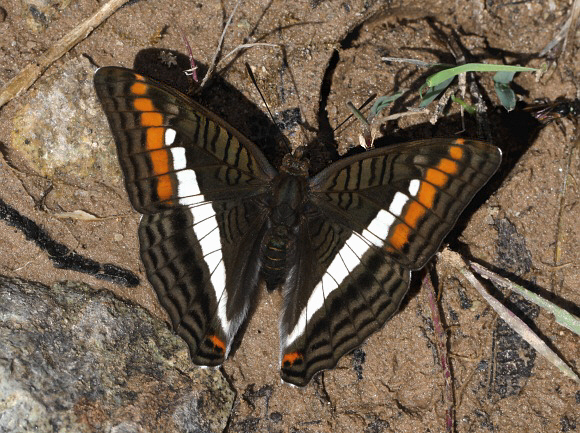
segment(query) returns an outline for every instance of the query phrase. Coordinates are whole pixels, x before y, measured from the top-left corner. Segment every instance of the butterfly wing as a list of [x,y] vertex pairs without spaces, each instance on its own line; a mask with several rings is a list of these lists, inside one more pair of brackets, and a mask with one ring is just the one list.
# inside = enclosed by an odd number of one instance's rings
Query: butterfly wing
[[280,326],[281,346],[281,375],[283,380],[298,386],[305,386],[318,371],[333,368],[341,357],[363,343],[366,338],[381,327],[397,310],[409,286],[410,271],[391,259],[380,249],[368,245],[366,239],[344,225],[331,221],[322,213],[310,216],[301,229],[297,244],[300,251],[308,251],[307,255],[301,253],[284,286],[285,304]]
[[499,149],[483,142],[468,140],[433,139],[375,150],[339,161],[321,172],[310,181],[312,209],[310,216],[303,224],[299,238],[300,249],[310,251],[313,256],[305,263],[298,261],[290,274],[301,277],[288,279],[285,289],[286,302],[281,325],[281,373],[284,380],[297,385],[306,385],[315,373],[335,366],[341,356],[357,347],[396,312],[408,288],[411,270],[421,269],[433,255],[461,213],[479,189],[489,180],[500,164],[501,154]]
[[187,342],[194,362],[203,365],[218,365],[225,359],[233,338],[247,311],[250,298],[258,279],[260,246],[267,215],[263,202],[271,180],[277,173],[256,146],[218,117],[175,90],[124,68],[105,67],[95,73],[94,84],[114,136],[127,190],[133,207],[143,215],[139,229],[141,255],[149,279],[162,305],[168,313],[174,328]]

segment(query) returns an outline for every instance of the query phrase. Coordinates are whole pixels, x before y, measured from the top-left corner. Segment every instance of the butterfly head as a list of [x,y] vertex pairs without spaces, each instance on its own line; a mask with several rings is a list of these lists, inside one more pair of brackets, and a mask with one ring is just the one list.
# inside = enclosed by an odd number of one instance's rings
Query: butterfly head
[[286,173],[296,176],[302,176],[307,177],[309,170],[309,160],[305,156],[305,148],[301,146],[296,149],[292,154],[286,154],[283,159],[282,164],[280,171]]

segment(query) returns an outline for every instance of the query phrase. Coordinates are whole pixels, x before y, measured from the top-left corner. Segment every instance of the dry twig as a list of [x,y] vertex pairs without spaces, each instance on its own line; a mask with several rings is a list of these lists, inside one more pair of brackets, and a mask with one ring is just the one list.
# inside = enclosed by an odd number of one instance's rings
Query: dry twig
[[92,16],[72,30],[36,60],[35,62],[28,65],[6,84],[0,92],[0,107],[30,88],[33,84],[53,62],[57,60],[65,54],[77,44],[84,39],[98,26],[129,0],[111,0],[102,7]]
[[453,378],[449,361],[447,345],[447,336],[443,326],[435,293],[428,271],[423,281],[423,286],[427,289],[426,294],[429,303],[433,324],[437,350],[444,378],[445,385],[444,398],[446,406],[446,424],[445,431],[449,433],[454,431],[455,419],[454,388]]
[[[554,365],[564,374],[577,382],[580,382],[578,375],[521,319],[508,309],[500,302],[489,294],[482,285],[468,269],[460,269],[463,275],[505,322],[541,355]],[[471,262],[470,266],[483,276],[513,289],[517,288],[515,284],[497,275],[477,264]],[[518,293],[524,295],[527,299],[537,303],[543,307],[551,303],[528,291],[522,292],[518,290]],[[577,319],[573,315],[554,306],[557,309],[555,314],[560,313],[568,318],[571,318],[573,323],[578,323]],[[561,325],[567,322],[560,320],[556,315],[556,319]],[[574,325],[567,325],[571,331]],[[520,287],[517,289],[524,289]]]

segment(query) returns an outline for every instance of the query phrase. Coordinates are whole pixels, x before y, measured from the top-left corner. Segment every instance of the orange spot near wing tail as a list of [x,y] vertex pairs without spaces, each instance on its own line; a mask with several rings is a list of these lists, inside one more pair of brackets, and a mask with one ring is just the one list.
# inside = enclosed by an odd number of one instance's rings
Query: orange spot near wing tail
[[142,112],[146,112],[155,111],[154,106],[152,100],[148,98],[137,98],[133,101],[133,105],[136,110]]
[[447,183],[448,177],[446,174],[441,171],[437,169],[430,168],[426,171],[425,180],[428,182],[432,184],[437,186],[442,187]]
[[[161,127],[151,127],[146,130],[146,150],[152,150],[161,149],[164,144],[164,138],[165,128]],[[154,171],[159,172],[158,169]]]
[[422,205],[415,201],[413,201],[409,206],[404,216],[404,221],[409,227],[416,228],[419,220],[425,213],[425,209]]
[[213,344],[215,350],[216,348],[220,353],[225,353],[226,347],[225,342],[215,335],[211,335],[207,337],[207,340]]
[[144,127],[159,127],[163,125],[163,117],[161,113],[155,112],[142,112],[141,115],[141,126]]
[[456,174],[458,171],[458,165],[456,162],[449,159],[443,158],[439,163],[436,168],[441,171],[448,174]]
[[434,200],[437,192],[436,188],[431,184],[422,180],[419,191],[417,195],[417,200],[427,208],[432,209],[434,204]]
[[301,362],[304,358],[302,353],[300,352],[290,352],[292,353],[285,354],[282,361],[282,365],[286,367],[289,367],[293,365],[297,362]]
[[156,187],[158,197],[160,201],[166,201],[172,198],[173,192],[173,187],[171,178],[169,174],[165,174],[157,177],[157,189]]

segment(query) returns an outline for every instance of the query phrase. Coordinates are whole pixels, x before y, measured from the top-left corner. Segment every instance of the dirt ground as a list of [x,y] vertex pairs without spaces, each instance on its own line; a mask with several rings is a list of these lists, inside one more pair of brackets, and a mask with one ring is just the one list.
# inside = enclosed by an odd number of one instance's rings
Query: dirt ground
[[[535,57],[556,35],[568,17],[572,2],[562,0],[508,1],[431,0],[382,3],[370,0],[315,0],[295,2],[245,0],[235,14],[224,41],[223,55],[243,43],[260,42],[278,46],[257,46],[232,55],[218,67],[216,76],[199,99],[257,142],[274,164],[285,151],[274,140],[264,140],[274,128],[264,113],[265,108],[243,65],[248,62],[268,103],[293,146],[308,142],[314,174],[358,143],[359,124],[351,122],[334,130],[349,114],[346,101],[361,105],[371,94],[386,95],[405,87],[411,90],[392,108],[395,113],[418,105],[418,90],[429,73],[417,66],[380,60],[385,56],[456,64],[451,45],[469,62],[516,64],[538,67],[549,60]],[[139,0],[127,4],[53,65],[31,88],[0,109],[0,199],[41,226],[53,240],[99,263],[110,263],[137,274],[141,283],[132,289],[76,271],[55,268],[46,253],[17,229],[0,221],[0,273],[50,284],[68,279],[106,288],[143,306],[156,316],[167,319],[147,281],[138,255],[137,228],[140,216],[132,210],[122,184],[109,130],[91,87],[95,66],[117,65],[140,68],[161,79],[187,90],[187,80],[179,72],[188,66],[186,37],[202,73],[213,57],[225,22],[235,6],[233,1]],[[521,100],[516,110],[508,114],[498,105],[490,73],[472,76],[487,106],[490,139],[502,149],[505,158],[497,175],[478,195],[447,240],[450,249],[499,271],[578,315],[580,236],[578,228],[579,170],[577,117],[542,126],[519,108],[540,98],[572,100],[580,95],[580,40],[573,31],[565,53],[539,81],[533,74],[518,74],[513,87]],[[238,394],[227,432],[428,432],[445,430],[444,378],[439,364],[427,299],[417,277],[400,312],[357,351],[343,358],[336,369],[322,373],[305,389],[281,385],[278,370],[278,320],[281,294],[263,292],[238,348],[221,368]],[[580,388],[517,338],[444,256],[433,261],[447,335],[454,387],[457,432],[565,432],[580,429]],[[0,87],[101,6],[97,1],[5,0],[0,6]],[[426,115],[409,116],[381,125],[379,145],[436,136],[478,137],[478,123],[467,114],[464,132],[458,108],[453,107],[433,126]],[[494,293],[517,311],[578,373],[579,337],[554,322],[552,315],[497,289]],[[69,218],[65,213],[82,210],[99,218]],[[167,60],[167,52],[176,53],[178,66]],[[296,125],[301,112],[304,127]],[[471,93],[464,98],[475,104]]]

